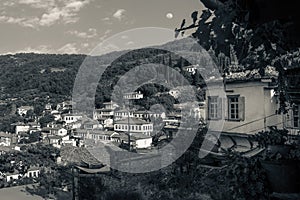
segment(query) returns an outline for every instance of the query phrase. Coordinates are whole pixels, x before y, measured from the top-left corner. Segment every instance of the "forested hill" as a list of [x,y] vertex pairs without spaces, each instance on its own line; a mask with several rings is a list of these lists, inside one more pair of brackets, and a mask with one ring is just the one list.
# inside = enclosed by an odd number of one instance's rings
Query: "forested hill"
[[[79,68],[87,55],[62,55],[46,54],[22,53],[13,55],[4,55],[0,56],[0,88],[2,100],[15,98],[19,99],[16,103],[18,106],[23,104],[35,104],[37,99],[45,101],[48,99],[54,103],[70,98],[75,78]],[[96,96],[97,106],[101,106],[101,103],[110,99],[110,93],[113,85],[122,74],[141,63],[159,63],[168,65],[182,72],[191,83],[199,85],[201,83],[195,83],[191,75],[182,71],[183,66],[190,65],[187,62],[175,55],[161,50],[150,49],[137,50],[126,52],[116,52],[96,57],[97,63],[107,64],[108,61],[118,57],[122,53],[126,53],[121,59],[117,59],[110,68],[103,76],[99,85]],[[163,46],[168,47],[172,49],[179,48],[178,43],[169,43]],[[199,76],[195,79],[199,80]]]

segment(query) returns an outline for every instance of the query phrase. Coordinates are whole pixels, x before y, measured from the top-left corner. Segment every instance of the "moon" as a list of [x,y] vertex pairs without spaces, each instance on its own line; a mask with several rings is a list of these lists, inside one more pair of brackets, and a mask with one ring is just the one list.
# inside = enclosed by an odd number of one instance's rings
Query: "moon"
[[168,19],[172,19],[173,18],[173,14],[171,13],[167,13],[166,16]]

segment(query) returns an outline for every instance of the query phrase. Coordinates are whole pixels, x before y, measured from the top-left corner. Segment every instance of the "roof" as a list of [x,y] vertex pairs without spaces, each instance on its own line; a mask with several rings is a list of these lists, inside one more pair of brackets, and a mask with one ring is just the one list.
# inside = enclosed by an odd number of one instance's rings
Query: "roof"
[[[152,137],[150,136],[145,135],[141,133],[130,133],[130,140],[133,141],[139,140],[142,139],[152,139]],[[125,141],[129,140],[128,139],[128,135],[124,133],[121,133],[118,135],[113,136],[113,138],[119,138]]]
[[122,112],[127,112],[125,113],[130,112],[135,112],[138,110],[134,109],[129,110],[127,109],[122,109],[118,110],[115,110],[115,113]]
[[106,105],[115,104],[117,103],[110,101],[112,102],[105,102],[102,104]]
[[82,115],[81,114],[77,114],[67,113],[69,114],[64,114],[61,116],[75,116],[82,117]]
[[3,146],[0,145],[0,152],[3,151],[5,152],[16,151],[11,148],[12,147]]
[[23,109],[28,110],[33,109],[33,106],[22,106],[17,109]]
[[106,135],[110,136],[116,132],[112,131],[106,131],[98,130],[97,130],[90,131],[90,134],[99,135]]
[[61,148],[61,155],[63,159],[64,160],[69,162],[78,164],[85,163],[89,164],[90,165],[102,165],[102,163],[95,158],[86,148],[82,147],[75,147],[69,146],[65,146]]
[[277,79],[279,73],[277,72],[275,67],[273,67],[269,66],[265,68],[265,76],[261,76],[258,69],[247,70],[239,72],[234,72],[226,75],[226,80],[227,82],[242,81],[251,81],[260,80],[265,78],[272,79]]
[[102,167],[97,169],[91,169],[78,166],[76,166],[77,168],[87,173],[92,174],[101,173],[110,172],[110,168],[107,166]]
[[118,121],[115,122],[115,124],[127,124],[129,123],[131,125],[137,125],[150,124],[150,123],[140,119],[132,118],[128,118],[130,119],[125,119]]
[[113,109],[101,108],[102,109],[97,109],[97,111],[110,112],[115,110]]
[[55,136],[48,136],[49,139],[62,139],[62,137],[60,136],[53,135]]
[[0,137],[6,137],[10,138],[15,137],[11,134],[5,133],[4,132],[0,132]]
[[150,136],[145,135],[141,133],[131,133],[130,137],[131,136],[133,138],[137,140],[140,139],[147,139],[151,138],[152,140],[152,137]]
[[28,125],[27,125],[23,122],[17,122],[15,123],[10,124],[13,126],[30,126]]

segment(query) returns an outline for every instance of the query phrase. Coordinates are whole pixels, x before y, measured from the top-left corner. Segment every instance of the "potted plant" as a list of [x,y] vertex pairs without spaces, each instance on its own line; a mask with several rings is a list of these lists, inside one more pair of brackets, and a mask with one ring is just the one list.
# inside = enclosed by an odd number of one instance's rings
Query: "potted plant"
[[267,153],[275,155],[275,154],[279,153],[282,155],[286,155],[288,154],[292,147],[293,146],[286,143],[288,140],[288,130],[284,129],[279,129],[275,126],[271,126],[267,128],[269,128],[269,131],[262,131],[255,135],[254,138],[258,143],[259,146],[263,148],[266,148],[267,152]]
[[295,144],[287,144],[288,135],[288,131],[284,129],[277,129],[277,127],[269,127],[269,131],[260,132],[254,136],[260,147],[266,148],[266,149],[260,161],[262,166],[266,171],[268,180],[270,185],[273,192],[280,193],[300,193],[300,152],[299,145]]

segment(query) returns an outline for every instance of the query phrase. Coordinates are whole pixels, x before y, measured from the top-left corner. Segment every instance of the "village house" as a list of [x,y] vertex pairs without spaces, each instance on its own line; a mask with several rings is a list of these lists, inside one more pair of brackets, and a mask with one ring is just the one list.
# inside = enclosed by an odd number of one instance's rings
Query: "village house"
[[159,118],[163,119],[166,118],[166,113],[162,111],[155,111],[157,112],[151,111],[143,110],[141,111],[135,111],[133,114],[133,115],[135,118],[144,119],[148,119],[153,118],[157,119]]
[[65,136],[68,134],[68,130],[64,128],[54,127],[56,128],[50,128],[49,131],[50,135]]
[[83,116],[79,114],[72,114],[71,113],[63,115],[63,120],[66,124],[70,124],[74,122],[76,122],[82,118]]
[[74,102],[70,101],[64,101],[64,102],[57,104],[56,110],[71,110],[73,106]]
[[114,114],[114,120],[116,121],[124,119],[129,117],[131,118],[135,117],[134,114],[134,113],[138,111],[135,109],[129,109],[131,110],[125,109],[119,109],[121,110],[116,110]]
[[11,124],[14,128],[15,130],[15,134],[17,134],[17,135],[22,132],[23,132],[27,133],[31,127],[30,126],[29,124],[26,124],[22,122],[19,122]]
[[199,68],[200,67],[193,65],[189,65],[191,66],[187,66],[183,67],[183,70],[187,72],[192,74],[193,76],[196,72],[198,67]]
[[99,120],[104,119],[102,120],[109,119],[113,119],[114,115],[114,113],[115,109],[119,106],[117,104],[111,101],[112,102],[107,102],[103,103],[104,107],[105,108],[97,109],[94,111],[94,115],[93,115],[94,120]]
[[102,128],[102,124],[101,126],[98,121],[89,120],[87,121],[83,121],[82,124],[82,128],[87,130],[91,130],[98,129]]
[[57,148],[61,148],[62,145],[68,143],[72,143],[73,145],[73,141],[70,141],[70,137],[69,135],[63,136],[53,135],[50,135],[46,136],[43,140],[44,144],[51,145]]
[[7,183],[8,182],[10,182],[14,180],[19,180],[19,179],[24,177],[33,178],[38,178],[40,175],[40,171],[38,167],[30,167],[27,172],[23,175],[24,174],[21,174],[17,171],[10,173],[6,173],[5,175]]
[[[151,148],[152,144],[152,138],[151,136],[139,133],[130,133],[130,146],[134,147],[132,148],[135,149],[147,149]],[[113,140],[118,143],[128,145],[129,138],[127,134],[123,133],[119,133],[121,134],[115,134],[111,136],[112,140]]]
[[45,106],[45,110],[48,111],[52,110],[52,105],[49,103],[48,102]]
[[130,119],[125,119],[118,121],[115,122],[114,127],[114,131],[119,132],[127,132],[129,131],[131,133],[140,133],[149,136],[151,136],[153,131],[153,124],[140,119],[132,118],[128,118]]
[[0,146],[4,146],[8,147],[12,145],[17,143],[17,137],[14,135],[2,132],[0,132]]
[[[185,112],[186,110],[186,114],[194,118],[201,119],[205,119],[205,113],[206,115],[205,106],[205,102],[188,102],[184,103],[174,104],[173,106],[175,110],[175,112],[179,113],[184,110]],[[193,105],[193,107],[190,106]]]
[[34,108],[33,106],[22,106],[18,108],[17,111],[18,115],[23,116],[25,116],[29,110],[32,110],[33,112]]
[[52,117],[53,116],[55,121],[61,120],[62,117],[60,112],[58,110],[54,110],[52,111],[51,112]]
[[74,131],[74,136],[77,137],[81,138],[82,140],[91,139],[89,140],[100,141],[112,141],[112,136],[117,134],[117,135],[119,134],[113,131],[109,131],[95,130],[90,130],[79,129],[78,131],[77,129],[75,133]]
[[144,98],[143,94],[139,91],[138,92],[134,92],[126,93],[123,95],[123,98],[126,100],[135,100],[142,99]]
[[69,130],[73,130],[81,128],[82,124],[82,121],[80,120],[73,122],[65,125],[64,127]]
[[225,87],[226,97],[222,98],[219,96],[210,96],[210,93],[213,93],[213,90],[219,90],[212,85],[211,90],[206,92],[206,118],[208,123],[213,120],[225,120],[222,133],[237,134],[254,134],[260,131],[266,130],[270,126],[276,126],[282,129],[283,125],[283,116],[278,113],[279,104],[278,103],[278,98],[275,91],[276,86],[274,79],[269,77],[263,78],[256,74],[254,77],[250,78],[240,77],[231,79],[227,78]]

